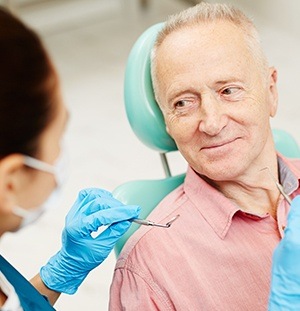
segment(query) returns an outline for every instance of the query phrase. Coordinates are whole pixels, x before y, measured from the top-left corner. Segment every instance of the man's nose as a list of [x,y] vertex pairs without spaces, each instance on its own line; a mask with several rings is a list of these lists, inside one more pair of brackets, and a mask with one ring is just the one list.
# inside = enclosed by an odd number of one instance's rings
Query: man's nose
[[199,130],[211,136],[215,136],[219,134],[224,127],[226,126],[228,119],[227,115],[224,112],[224,108],[221,103],[214,94],[205,94],[201,99],[200,115]]

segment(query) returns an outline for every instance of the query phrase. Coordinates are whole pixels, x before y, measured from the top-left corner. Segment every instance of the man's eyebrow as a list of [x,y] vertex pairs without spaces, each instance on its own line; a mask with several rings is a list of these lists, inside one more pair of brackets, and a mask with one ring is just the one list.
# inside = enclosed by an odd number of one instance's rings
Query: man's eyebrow
[[[167,102],[169,103],[173,101],[176,97],[180,97],[186,93],[196,94],[195,93],[199,92],[199,89],[194,86],[190,86],[189,88],[183,90],[177,91],[178,88],[176,87],[172,88],[168,91],[167,92]],[[242,83],[244,82],[243,79],[232,76],[228,76],[230,77],[219,79],[211,85],[220,86],[230,83]]]
[[168,93],[170,94],[167,94],[167,100],[168,102],[172,102],[176,97],[179,97],[183,95],[183,94],[190,93],[196,93],[197,91],[197,89],[193,87],[190,87],[190,88],[177,92],[176,93],[176,89],[173,90]]
[[239,79],[235,77],[228,77],[228,78],[216,81],[214,84],[217,85],[223,85],[229,83],[243,82],[243,80],[241,79]]

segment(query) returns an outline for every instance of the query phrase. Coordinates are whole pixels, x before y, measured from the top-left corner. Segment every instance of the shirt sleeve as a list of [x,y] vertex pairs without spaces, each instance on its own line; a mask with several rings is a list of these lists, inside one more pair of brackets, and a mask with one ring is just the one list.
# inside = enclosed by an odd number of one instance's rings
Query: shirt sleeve
[[114,275],[113,281],[110,290],[110,295],[109,310],[111,311],[128,310],[132,311],[139,310],[175,310],[170,305],[169,301],[164,297],[163,293],[157,286],[157,285],[150,281],[150,282],[140,275],[129,270],[123,268],[121,269],[116,269]]

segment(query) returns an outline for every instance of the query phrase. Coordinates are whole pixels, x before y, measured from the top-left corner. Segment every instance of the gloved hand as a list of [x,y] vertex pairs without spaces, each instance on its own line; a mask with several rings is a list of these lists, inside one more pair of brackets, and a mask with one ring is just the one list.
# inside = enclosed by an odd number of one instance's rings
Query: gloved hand
[[276,311],[283,310],[285,311],[300,310],[300,196],[298,196],[293,199],[288,217],[288,224],[286,228],[284,237],[275,250],[273,257],[272,275],[270,299],[269,300],[269,311]]
[[[46,265],[41,268],[40,273],[41,278],[46,286],[52,290],[69,294],[75,293],[78,288],[90,271],[103,262],[109,254],[117,241],[127,230],[131,224],[130,219],[138,217],[140,209],[138,206],[125,206],[120,202],[112,197],[112,194],[102,189],[90,188],[81,190],[76,201],[66,217],[65,227],[62,233],[62,246],[60,251],[51,258]],[[94,239],[90,233],[97,231],[101,225],[111,225]]]

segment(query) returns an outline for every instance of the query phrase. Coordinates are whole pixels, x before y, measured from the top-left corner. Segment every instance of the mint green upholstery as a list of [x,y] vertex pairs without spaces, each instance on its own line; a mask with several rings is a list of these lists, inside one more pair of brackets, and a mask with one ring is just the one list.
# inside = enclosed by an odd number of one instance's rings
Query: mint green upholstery
[[[128,60],[125,77],[124,94],[127,117],[134,132],[141,142],[156,151],[163,153],[177,150],[176,144],[166,131],[163,116],[155,101],[151,80],[150,67],[150,52],[154,42],[157,32],[162,28],[163,24],[161,23],[153,26],[144,32],[136,42],[131,51]],[[125,204],[136,204],[142,206],[141,218],[146,218],[159,202],[170,192],[181,184],[184,180],[185,174],[169,177],[163,179],[151,180],[130,181],[116,188],[113,192],[114,196]],[[300,150],[298,144],[290,134],[280,129],[272,129],[277,150],[287,157],[296,158],[300,158]],[[118,256],[126,241],[139,226],[133,223],[131,227],[128,231],[118,242],[115,247],[115,253]]]
[[125,73],[124,96],[127,116],[132,129],[138,138],[147,146],[159,152],[167,152],[177,150],[176,144],[166,131],[162,113],[156,103],[153,91],[150,70],[150,56],[151,50],[158,32],[164,24],[160,23],[151,27],[141,35],[134,45],[129,55]]
[[276,148],[276,150],[282,154],[286,157],[291,158],[300,158],[300,149],[298,144],[291,134],[281,129],[272,129],[274,139]]

